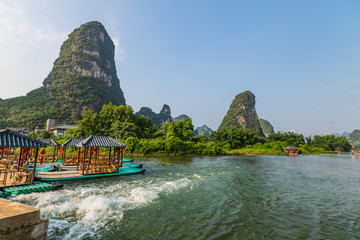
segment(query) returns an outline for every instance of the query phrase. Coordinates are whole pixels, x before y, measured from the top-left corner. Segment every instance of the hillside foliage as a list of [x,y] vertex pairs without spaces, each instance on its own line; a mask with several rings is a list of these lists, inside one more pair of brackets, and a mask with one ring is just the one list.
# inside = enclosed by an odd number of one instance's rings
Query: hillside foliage
[[59,58],[55,60],[53,68],[43,82],[43,86],[31,91],[25,96],[18,97],[2,100],[0,100],[0,128],[13,127],[28,127],[32,129],[36,127],[43,128],[47,119],[51,118],[63,123],[74,123],[81,118],[81,113],[86,110],[92,110],[99,112],[104,104],[111,102],[116,105],[125,105],[125,100],[116,72],[114,57],[114,44],[110,37],[101,23],[93,21],[85,24],[73,31],[61,47]]
[[238,94],[232,102],[229,109],[223,119],[218,129],[223,129],[228,130],[232,128],[232,127],[252,130],[252,131],[256,132],[259,136],[264,136],[260,126],[258,116],[255,109],[255,95],[249,91],[245,91],[245,92]]
[[102,110],[98,113],[91,110],[84,111],[82,114],[82,119],[78,121],[78,127],[67,131],[67,138],[87,137],[91,135],[104,135],[114,137],[127,144],[126,152],[131,154],[180,155],[186,154],[207,155],[240,154],[281,154],[286,146],[293,146],[298,147],[300,152],[305,153],[320,153],[328,151],[333,151],[337,148],[341,148],[344,151],[349,151],[351,147],[346,138],[327,135],[325,136],[315,136],[314,140],[310,142],[305,142],[304,135],[291,132],[279,132],[271,134],[267,137],[261,137],[251,130],[233,127],[229,129],[220,129],[211,133],[209,137],[205,136],[194,136],[194,127],[190,118],[186,118],[177,122],[165,122],[160,129],[153,124],[150,118],[135,114],[130,106],[119,106],[108,104],[103,106]]
[[266,135],[275,133],[274,130],[274,129],[270,122],[264,119],[259,118],[259,123],[263,133]]

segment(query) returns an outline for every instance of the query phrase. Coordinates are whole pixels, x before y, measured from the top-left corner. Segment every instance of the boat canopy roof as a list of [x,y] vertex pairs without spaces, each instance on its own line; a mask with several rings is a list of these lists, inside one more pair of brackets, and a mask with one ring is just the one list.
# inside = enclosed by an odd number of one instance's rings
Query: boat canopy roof
[[47,144],[43,142],[34,139],[16,132],[9,129],[3,129],[5,130],[0,130],[0,147],[11,147],[32,148],[38,148],[47,147]]
[[288,146],[283,149],[289,150],[294,149],[298,149],[298,147],[290,146]]
[[66,142],[62,144],[62,146],[67,147],[76,147],[76,143],[77,144],[83,140],[83,138],[70,138],[70,139],[66,141]]
[[298,147],[288,146],[289,147],[284,147],[284,149],[288,150],[291,149],[289,150],[294,149],[300,149]]
[[49,146],[60,146],[60,145],[59,143],[52,139],[38,139],[38,141],[40,141],[48,145]]
[[127,145],[119,141],[108,136],[91,136],[87,138],[75,145],[78,147],[106,147],[125,148],[126,146]]

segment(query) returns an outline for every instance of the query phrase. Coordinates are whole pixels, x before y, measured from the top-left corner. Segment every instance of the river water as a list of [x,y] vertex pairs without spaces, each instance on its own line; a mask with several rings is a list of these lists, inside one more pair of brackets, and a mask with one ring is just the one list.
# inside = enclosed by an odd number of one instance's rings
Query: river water
[[48,235],[48,239],[360,239],[360,158],[345,155],[315,155],[294,157],[278,156],[255,156],[245,157],[241,156],[205,157],[145,157],[136,159],[136,163],[143,163],[146,170],[145,174],[66,182],[63,189],[55,192],[37,193],[16,196],[13,200],[39,207],[42,215],[50,220]]

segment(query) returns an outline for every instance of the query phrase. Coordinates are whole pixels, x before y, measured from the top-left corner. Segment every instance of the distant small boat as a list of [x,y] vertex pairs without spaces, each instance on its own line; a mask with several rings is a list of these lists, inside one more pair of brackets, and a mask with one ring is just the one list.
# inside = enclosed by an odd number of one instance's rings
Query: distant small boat
[[287,146],[289,147],[286,147],[283,149],[286,156],[298,156],[298,147],[291,146]]

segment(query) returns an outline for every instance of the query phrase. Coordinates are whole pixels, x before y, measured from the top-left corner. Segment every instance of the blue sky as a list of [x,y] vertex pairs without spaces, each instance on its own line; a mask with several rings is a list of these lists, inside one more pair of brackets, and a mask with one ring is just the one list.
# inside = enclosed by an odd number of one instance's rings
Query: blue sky
[[173,118],[183,113],[192,117],[195,127],[205,124],[216,130],[221,122],[235,96],[243,91],[250,90],[256,95],[256,109],[259,117],[269,120],[277,131],[293,131],[307,135],[351,131],[360,127],[360,13],[360,1],[278,1],[144,0],[110,1],[38,1],[10,1],[0,1],[0,82],[2,87],[0,97],[4,99],[26,94],[30,90],[40,87],[44,79],[51,70],[53,63],[58,56],[61,44],[74,29],[89,21],[96,20],[103,24],[116,45],[116,65],[121,88],[124,92],[127,103],[137,112],[144,105],[159,113],[164,103],[171,107]]

